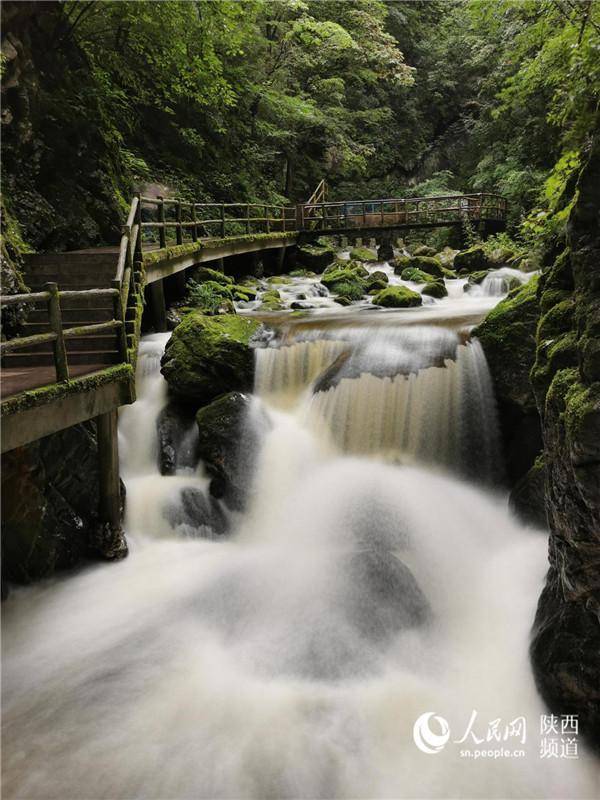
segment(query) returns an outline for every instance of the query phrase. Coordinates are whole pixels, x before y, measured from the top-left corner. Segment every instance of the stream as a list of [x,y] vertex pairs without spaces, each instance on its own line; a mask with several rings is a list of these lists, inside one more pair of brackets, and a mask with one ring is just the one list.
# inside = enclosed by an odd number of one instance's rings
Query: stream
[[[524,526],[509,513],[506,495],[496,490],[501,479],[500,446],[492,384],[481,346],[467,332],[506,293],[506,280],[499,274],[470,293],[463,292],[464,280],[447,281],[449,297],[406,311],[377,311],[366,301],[340,309],[327,296],[315,296],[317,308],[309,315],[265,314],[273,333],[256,350],[256,382],[246,425],[258,443],[245,478],[248,500],[244,511],[220,510],[231,528],[228,535],[194,525],[175,512],[188,490],[208,493],[209,478],[201,467],[182,466],[174,476],[159,475],[156,421],[168,398],[159,363],[169,334],[146,335],[140,347],[136,403],[120,410],[119,432],[130,557],[118,564],[93,564],[75,574],[13,591],[3,610],[3,797],[51,800],[234,798],[592,798],[598,795],[598,764],[579,740],[577,758],[541,758],[540,718],[547,713],[536,691],[528,658],[529,633],[547,566],[547,534]],[[299,293],[311,298],[314,281],[300,278],[284,287],[289,305]],[[261,315],[250,302],[238,311]]]

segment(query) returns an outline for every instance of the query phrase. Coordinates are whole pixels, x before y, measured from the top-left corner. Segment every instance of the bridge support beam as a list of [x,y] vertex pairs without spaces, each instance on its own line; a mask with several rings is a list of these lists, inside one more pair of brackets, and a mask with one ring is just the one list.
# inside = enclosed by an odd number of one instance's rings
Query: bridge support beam
[[121,526],[121,487],[119,473],[118,440],[117,426],[118,420],[118,411],[115,409],[96,417],[98,446],[99,476],[99,519],[100,523],[95,547],[106,559],[113,560],[121,558],[127,555],[127,546]]
[[167,325],[166,308],[164,292],[163,279],[160,279],[149,284],[147,288],[149,300],[152,323],[153,328],[157,332],[163,332],[167,331]]
[[392,242],[391,238],[381,238],[378,243],[377,252],[377,256],[379,261],[388,261],[394,258],[394,254]]

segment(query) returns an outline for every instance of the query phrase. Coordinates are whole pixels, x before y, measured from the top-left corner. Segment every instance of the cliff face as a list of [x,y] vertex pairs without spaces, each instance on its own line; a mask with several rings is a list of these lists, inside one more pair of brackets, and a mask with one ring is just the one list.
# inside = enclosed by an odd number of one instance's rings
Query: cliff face
[[108,138],[101,108],[94,92],[89,65],[84,54],[70,35],[70,27],[64,4],[56,2],[18,2],[7,0],[2,6],[2,135],[3,193],[15,218],[20,222],[24,240],[36,250],[58,250],[115,241],[119,231],[122,211],[118,204],[123,181],[119,171],[118,143]]
[[535,619],[531,654],[539,689],[551,708],[560,713],[579,714],[581,729],[600,747],[600,222],[600,138],[597,134],[579,179],[568,228],[566,247],[542,278],[540,301],[542,313],[537,332],[536,361],[531,376],[542,425],[546,471],[546,501],[550,528],[549,555],[550,567]]

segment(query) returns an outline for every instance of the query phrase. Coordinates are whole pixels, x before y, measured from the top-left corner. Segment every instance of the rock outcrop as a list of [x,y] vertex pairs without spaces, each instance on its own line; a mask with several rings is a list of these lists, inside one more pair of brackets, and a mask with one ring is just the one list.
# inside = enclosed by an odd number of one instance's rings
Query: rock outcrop
[[545,312],[538,329],[536,365],[532,375],[542,423],[547,480],[546,492],[550,529],[549,559],[550,567],[539,603],[534,627],[531,653],[538,686],[545,700],[555,712],[579,714],[580,730],[600,749],[600,223],[600,136],[596,136],[589,158],[580,175],[568,226],[566,248],[542,278],[541,306]]
[[3,457],[2,485],[2,572],[4,580],[26,583],[50,576],[57,571],[75,566],[87,556],[114,559],[127,555],[127,547],[122,533],[111,540],[104,539],[98,517],[99,497],[97,443],[94,423],[85,423],[67,429],[7,453]]
[[472,333],[482,344],[494,383],[504,450],[506,471],[509,483],[512,487],[532,466],[542,447],[539,416],[533,389],[529,378],[536,354],[536,333],[539,317],[538,280],[534,276],[527,284],[510,292],[507,298],[498,304]]

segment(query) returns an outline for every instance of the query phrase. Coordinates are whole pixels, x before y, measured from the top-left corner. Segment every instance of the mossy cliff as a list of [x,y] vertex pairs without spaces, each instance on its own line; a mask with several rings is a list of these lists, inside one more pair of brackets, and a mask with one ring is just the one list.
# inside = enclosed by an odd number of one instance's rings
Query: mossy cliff
[[539,417],[535,397],[529,376],[536,355],[536,332],[539,318],[538,279],[534,276],[527,284],[511,291],[506,299],[499,303],[473,332],[483,346],[494,384],[504,449],[507,477],[512,487],[532,466],[542,447]]
[[543,313],[537,332],[536,359],[532,379],[542,424],[546,473],[546,494],[550,531],[549,555],[550,567],[537,610],[531,651],[538,687],[551,708],[558,713],[579,714],[581,730],[600,748],[600,525],[600,192],[600,135],[596,137],[578,181],[576,199],[569,217],[566,247],[542,277],[540,301]]

